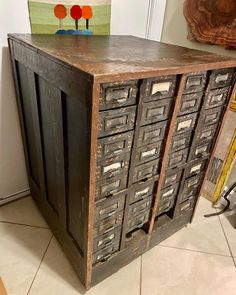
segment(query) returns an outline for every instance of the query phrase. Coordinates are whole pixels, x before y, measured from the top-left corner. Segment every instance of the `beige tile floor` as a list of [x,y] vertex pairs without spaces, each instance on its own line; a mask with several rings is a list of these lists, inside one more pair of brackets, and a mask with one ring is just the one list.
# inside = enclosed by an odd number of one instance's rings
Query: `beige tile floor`
[[[231,295],[236,294],[236,228],[236,219],[231,212],[223,216],[206,219],[202,215],[215,211],[207,200],[201,198],[194,222],[143,255],[86,293],[92,295],[188,295]],[[30,197],[28,197],[0,208],[0,273],[9,295],[77,295],[85,293],[74,271],[35,205]]]

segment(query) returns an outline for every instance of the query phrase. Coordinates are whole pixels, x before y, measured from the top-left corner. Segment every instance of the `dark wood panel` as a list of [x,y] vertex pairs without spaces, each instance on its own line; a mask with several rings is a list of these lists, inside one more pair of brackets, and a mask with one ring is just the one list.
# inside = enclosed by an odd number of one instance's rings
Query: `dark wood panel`
[[53,86],[41,77],[37,77],[38,96],[40,103],[40,112],[42,132],[43,148],[44,152],[45,172],[47,200],[57,214],[63,226],[66,226],[66,209],[65,202],[66,198],[65,191],[65,175],[64,152],[64,143],[63,120],[64,122],[62,111],[62,95],[61,91]]

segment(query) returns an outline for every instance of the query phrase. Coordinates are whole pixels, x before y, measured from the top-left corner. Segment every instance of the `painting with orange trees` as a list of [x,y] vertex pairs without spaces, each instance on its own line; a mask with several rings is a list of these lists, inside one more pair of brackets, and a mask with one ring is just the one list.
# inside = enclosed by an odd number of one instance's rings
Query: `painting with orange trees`
[[29,0],[29,10],[32,33],[49,34],[56,34],[85,35],[90,35],[94,34],[99,35],[106,35],[110,34],[111,0]]

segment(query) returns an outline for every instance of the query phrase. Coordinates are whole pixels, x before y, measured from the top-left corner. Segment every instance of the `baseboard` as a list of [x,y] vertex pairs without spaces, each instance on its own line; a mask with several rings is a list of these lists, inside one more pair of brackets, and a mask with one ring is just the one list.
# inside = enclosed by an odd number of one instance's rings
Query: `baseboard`
[[23,190],[7,196],[5,197],[0,198],[0,205],[2,205],[13,201],[27,196],[30,195],[30,190],[29,188],[24,190]]

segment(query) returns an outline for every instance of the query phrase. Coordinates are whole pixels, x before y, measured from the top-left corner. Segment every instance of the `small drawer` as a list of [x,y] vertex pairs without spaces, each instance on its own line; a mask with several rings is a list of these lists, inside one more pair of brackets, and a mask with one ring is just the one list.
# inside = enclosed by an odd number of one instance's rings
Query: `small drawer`
[[188,148],[175,152],[171,153],[169,156],[167,165],[167,169],[173,168],[177,167],[177,168],[182,166],[186,163],[188,155],[189,150]]
[[186,133],[180,134],[173,137],[170,149],[170,152],[173,152],[181,150],[189,147],[191,142],[192,134],[192,132],[188,132]]
[[105,219],[113,219],[116,214],[120,212],[123,212],[124,206],[126,192],[116,195],[115,195],[110,198],[106,199],[96,202],[95,209],[95,224]]
[[97,161],[99,161],[103,159],[115,156],[125,153],[130,153],[132,145],[133,139],[133,131],[129,131],[129,132],[124,133],[104,138],[98,140],[97,149]]
[[133,183],[146,179],[148,179],[155,175],[158,175],[159,169],[159,165],[160,159],[159,159],[143,164],[139,165],[134,167],[133,176]]
[[206,72],[197,72],[190,74],[187,78],[185,88],[183,92],[184,94],[189,93],[200,92],[204,90],[206,84],[207,74]]
[[195,201],[191,199],[189,200],[188,200],[180,204],[176,207],[176,214],[175,212],[176,217],[186,214],[192,210],[194,206]]
[[211,151],[212,146],[213,142],[209,142],[211,141],[204,143],[193,146],[191,148],[189,155],[188,161],[189,161],[193,160],[197,158],[201,158],[207,156]]
[[104,234],[108,233],[119,226],[123,225],[122,224],[123,218],[123,211],[121,211],[113,215],[111,216],[113,217],[108,217],[103,220],[98,222],[94,227],[94,231],[93,233],[94,237]]
[[201,182],[203,177],[203,173],[199,173],[201,174],[198,174],[189,178],[185,179],[183,184],[183,188],[181,194],[185,194],[191,191],[193,191],[198,188]]
[[194,113],[186,115],[178,117],[177,116],[175,130],[175,135],[191,131],[194,129],[197,119],[197,117],[198,113]]
[[119,241],[115,241],[117,242],[112,245],[113,246],[109,246],[93,254],[93,264],[100,262],[105,262],[109,260],[112,256],[113,253],[119,250],[119,245],[120,245]]
[[149,218],[150,210],[148,210],[143,214],[141,214],[135,217],[128,221],[127,225],[127,229],[126,233],[128,233],[136,229],[138,229],[142,227],[143,227],[143,225],[147,222]]
[[109,109],[121,107],[129,105],[133,105],[136,104],[138,88],[138,81],[125,81],[127,82],[122,82],[112,83],[102,84],[100,90],[100,110],[104,110]]
[[93,252],[95,252],[100,250],[106,247],[112,246],[113,244],[117,244],[117,241],[119,244],[121,233],[121,227],[118,227],[109,232],[98,237],[94,238],[93,245]]
[[128,218],[129,220],[136,216],[144,213],[148,210],[150,210],[152,202],[152,196],[149,196],[149,197],[145,199],[132,204],[132,205],[129,206],[128,214]]
[[104,160],[98,163],[97,162],[96,173],[96,178],[97,180],[105,178],[110,178],[115,177],[118,175],[124,174],[128,172],[130,157],[130,153],[126,154],[124,154],[110,158]]
[[199,108],[200,108],[201,102],[203,96],[203,92],[196,92],[198,93],[187,94],[183,95],[182,98],[180,108],[180,112],[179,110],[178,116],[187,114],[195,112],[198,112]]
[[219,122],[220,121],[223,110],[223,107],[216,107],[218,108],[209,109],[204,111],[200,117],[199,119],[199,123],[203,126],[214,124]]
[[178,193],[180,183],[176,183],[172,185],[161,190],[160,199],[161,201],[165,199],[175,199]]
[[234,72],[234,68],[227,68],[225,69],[221,69],[212,71],[211,76],[210,74],[210,78],[209,85],[212,90],[213,89],[223,87],[230,86],[233,76]]
[[196,144],[204,142],[212,141],[215,137],[216,131],[217,133],[218,125],[219,124],[212,124],[214,125],[207,126],[197,130],[195,134],[195,140]]
[[137,165],[159,158],[160,155],[162,150],[163,142],[164,141],[158,141],[158,142],[141,147],[136,149],[135,160],[135,165]]
[[157,122],[162,121],[168,119],[169,116],[172,108],[173,100],[174,102],[173,98],[169,98],[165,99],[148,103],[144,103],[143,106],[141,121],[141,126],[146,125]]
[[158,100],[160,99],[172,97],[175,95],[176,89],[177,80],[177,76],[161,76],[163,77],[159,77],[147,79],[146,87],[145,92],[144,101]]
[[103,137],[109,135],[123,132],[134,129],[135,118],[136,116],[136,106],[130,106],[132,107],[122,108],[118,110],[114,110],[104,111],[99,113],[99,124],[98,122],[99,137]]
[[168,121],[165,121],[157,123],[154,124],[141,127],[140,128],[137,144],[137,147],[140,147],[145,145],[148,143],[153,143],[165,138],[165,135]]
[[184,178],[187,178],[192,176],[196,174],[198,174],[204,171],[206,167],[208,159],[203,159],[205,160],[196,160],[192,162],[194,163],[189,164],[189,166],[185,168],[184,173]]
[[129,195],[129,199],[130,203],[131,204],[136,202],[147,198],[151,195],[155,195],[157,186],[157,182],[156,178],[155,180],[152,179],[145,182],[138,183],[134,185],[133,186]]
[[216,107],[223,105],[227,102],[229,91],[229,87],[225,87],[227,88],[222,88],[209,91],[210,92],[206,95],[205,102],[205,109],[208,109]]
[[174,169],[174,171],[167,172],[165,176],[165,178],[163,184],[163,188],[167,187],[171,185],[180,181],[182,177],[183,169],[176,171],[176,169]]
[[121,176],[114,178],[109,179],[105,179],[96,182],[96,189],[95,194],[96,200],[102,199],[103,198],[110,197],[122,190],[126,188],[127,184],[127,175],[125,176]]
[[157,213],[157,216],[159,216],[164,213],[169,211],[174,207],[175,203],[175,199],[165,199],[161,201],[160,201]]

